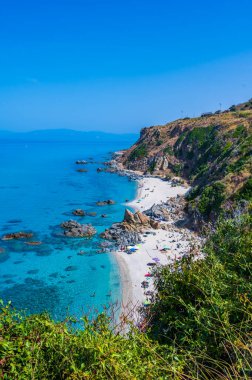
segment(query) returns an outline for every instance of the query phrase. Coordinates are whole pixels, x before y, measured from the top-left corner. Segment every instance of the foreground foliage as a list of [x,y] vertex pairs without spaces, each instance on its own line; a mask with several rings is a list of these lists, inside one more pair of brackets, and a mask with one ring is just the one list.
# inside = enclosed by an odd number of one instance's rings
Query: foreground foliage
[[[218,373],[226,378],[249,379],[252,375],[252,218],[248,213],[242,214],[236,213],[234,218],[219,222],[215,233],[207,243],[206,248],[207,257],[196,261],[191,258],[184,259],[181,264],[161,268],[156,274],[157,297],[151,310],[152,321],[151,326],[151,337],[156,339],[162,344],[173,345],[183,357],[185,353],[194,355],[196,367],[201,368],[206,376],[208,368],[210,378],[216,378]],[[187,370],[190,375],[193,371],[192,363],[188,362]]]
[[190,257],[173,267],[164,267],[156,272],[157,298],[145,316],[151,321],[149,330],[143,333],[129,325],[127,334],[120,334],[119,328],[113,329],[108,318],[102,314],[92,323],[83,318],[83,330],[75,330],[71,328],[71,321],[59,323],[53,322],[47,314],[26,317],[12,309],[11,305],[2,306],[0,317],[0,378],[7,379],[226,379],[250,379],[252,375],[252,283],[251,279],[252,259],[251,216],[237,214],[235,218],[219,223],[215,233],[208,242],[206,248],[207,257],[203,260],[193,261]]

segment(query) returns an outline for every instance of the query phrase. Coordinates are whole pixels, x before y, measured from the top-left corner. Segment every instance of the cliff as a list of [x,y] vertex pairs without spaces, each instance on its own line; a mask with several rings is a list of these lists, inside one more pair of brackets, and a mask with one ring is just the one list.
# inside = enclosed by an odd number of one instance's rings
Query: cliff
[[139,140],[119,158],[125,168],[166,177],[179,176],[190,182],[192,189],[188,197],[188,211],[198,219],[202,218],[214,220],[221,209],[227,208],[235,201],[251,197],[252,182],[251,177],[252,115],[252,99],[247,102],[232,107],[228,110],[222,112],[218,111],[213,114],[204,114],[200,117],[180,119],[161,126],[154,126],[142,129]]

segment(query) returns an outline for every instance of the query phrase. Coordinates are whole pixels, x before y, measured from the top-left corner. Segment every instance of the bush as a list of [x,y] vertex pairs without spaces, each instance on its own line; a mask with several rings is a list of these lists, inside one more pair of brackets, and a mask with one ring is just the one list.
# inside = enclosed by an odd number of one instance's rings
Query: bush
[[130,153],[129,158],[130,162],[131,161],[144,157],[146,157],[148,152],[147,153],[147,149],[145,145],[146,144],[142,144],[138,146]]
[[239,124],[241,125],[238,125],[233,133],[233,137],[235,138],[238,138],[244,135],[246,131],[246,129],[243,124]]
[[171,146],[167,145],[163,151],[165,155],[166,154],[173,155],[173,150]]
[[156,146],[159,146],[163,144],[163,140],[158,140],[156,144]]
[[205,248],[206,258],[195,261],[189,257],[174,266],[162,267],[156,271],[155,280],[157,291],[157,296],[150,313],[152,317],[150,336],[158,340],[161,344],[174,345],[177,349],[178,355],[192,354],[195,359],[193,368],[192,362],[188,362],[187,372],[190,376],[197,367],[200,371],[204,368],[205,376],[199,375],[199,379],[219,378],[226,379],[251,379],[252,371],[252,274],[252,218],[248,214],[228,220],[219,222],[215,233],[208,242]]
[[221,206],[221,205],[225,198],[224,191],[225,187],[222,183],[218,182],[217,182],[212,185],[208,186],[205,187],[200,197],[198,204],[198,208],[201,214],[206,217],[209,217],[211,213],[218,212]]
[[47,314],[25,317],[11,309],[10,305],[1,308],[0,317],[0,379],[29,380],[33,379],[40,380],[51,380],[68,379],[79,380],[86,379],[91,380],[115,379],[126,380],[164,378],[174,378],[174,375],[180,371],[179,365],[168,351],[149,339],[147,335],[141,333],[128,325],[128,333],[123,335],[115,332],[111,329],[108,318],[102,314],[93,322],[89,322],[84,318],[83,322],[84,330],[72,331],[67,323],[54,323]]

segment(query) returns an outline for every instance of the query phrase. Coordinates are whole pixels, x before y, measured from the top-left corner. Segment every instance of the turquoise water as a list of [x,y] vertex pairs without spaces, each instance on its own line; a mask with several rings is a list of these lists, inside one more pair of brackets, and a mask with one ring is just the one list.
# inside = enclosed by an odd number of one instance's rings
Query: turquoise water
[[[104,305],[120,301],[121,293],[118,267],[110,253],[98,253],[100,241],[98,234],[92,239],[76,239],[59,236],[59,225],[63,220],[75,219],[84,223],[92,223],[99,233],[116,221],[122,220],[125,207],[121,204],[126,200],[134,198],[136,184],[125,177],[107,173],[97,173],[96,168],[111,157],[109,153],[129,146],[132,142],[95,143],[25,142],[0,142],[0,235],[18,231],[31,231],[35,234],[32,240],[43,242],[40,246],[27,246],[23,240],[0,241],[0,248],[5,249],[0,254],[0,274],[1,290],[0,297],[5,301],[12,300],[13,305],[19,309],[26,309],[29,314],[47,310],[55,319],[59,320],[70,314],[79,317],[84,313],[92,313],[96,310],[101,311]],[[79,218],[71,215],[71,211],[76,208],[81,208],[90,212],[97,212],[97,216]],[[80,173],[75,170],[81,167],[75,164],[76,159],[88,160],[92,158],[96,163],[86,165],[88,173]],[[117,205],[101,207],[95,205],[96,200],[114,199]],[[86,251],[84,255],[77,255],[80,250]],[[107,214],[108,218],[102,218],[100,214]]]

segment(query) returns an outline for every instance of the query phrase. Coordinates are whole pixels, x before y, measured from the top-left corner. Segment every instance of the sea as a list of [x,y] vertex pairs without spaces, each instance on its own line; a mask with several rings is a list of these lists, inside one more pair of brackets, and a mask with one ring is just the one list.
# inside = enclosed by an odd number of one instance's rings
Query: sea
[[[114,174],[96,171],[104,161],[111,159],[111,153],[129,147],[134,141],[132,137],[123,141],[119,138],[103,142],[96,139],[92,141],[34,141],[22,140],[0,141],[0,236],[13,232],[24,231],[33,233],[32,241],[41,241],[40,245],[27,245],[25,239],[4,241],[0,239],[0,298],[5,303],[11,301],[12,306],[29,314],[33,313],[48,312],[55,321],[63,320],[68,316],[79,318],[85,315],[92,316],[111,306],[121,302],[121,290],[119,269],[111,252],[101,252],[100,244],[103,240],[98,235],[114,222],[122,220],[125,209],[124,200],[135,198],[136,183],[125,177]],[[69,238],[62,235],[61,222],[74,219],[83,224],[91,223],[98,232],[92,239]],[[96,216],[74,217],[71,212],[78,207],[88,212],[96,213]],[[96,201],[114,199],[117,204],[108,206],[97,206]],[[85,160],[89,162],[86,166],[77,165],[75,160]],[[79,167],[85,167],[88,172],[78,172]],[[106,218],[102,217],[106,213]]]

